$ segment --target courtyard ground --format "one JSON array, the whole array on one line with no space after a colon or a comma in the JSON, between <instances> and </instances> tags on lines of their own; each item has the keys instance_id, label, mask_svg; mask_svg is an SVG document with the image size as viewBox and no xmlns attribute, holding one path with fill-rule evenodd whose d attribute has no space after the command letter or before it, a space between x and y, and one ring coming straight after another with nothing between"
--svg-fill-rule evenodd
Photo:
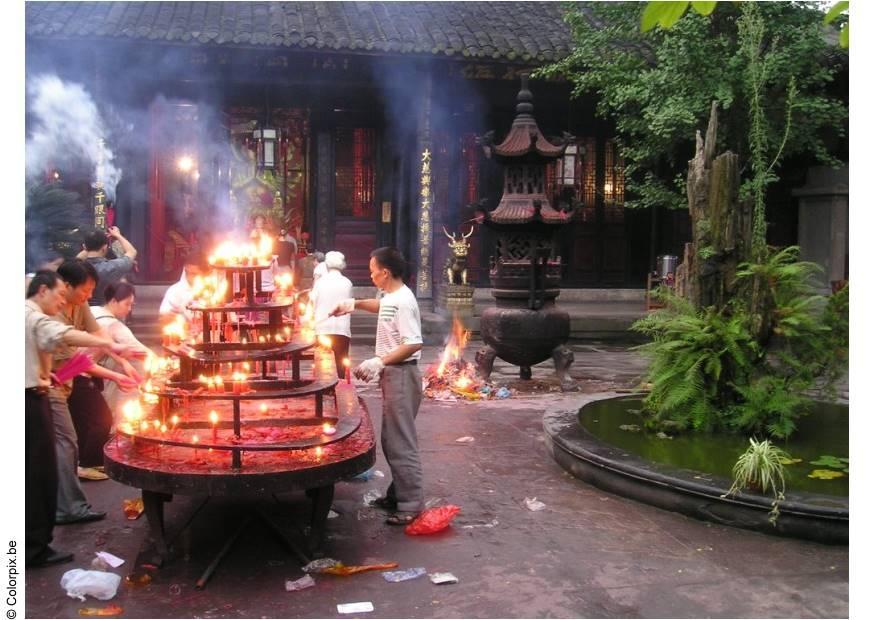
<instances>
[{"instance_id":1,"label":"courtyard ground","mask_svg":"<svg viewBox=\"0 0 875 620\"><path fill-rule=\"evenodd\" d=\"M453 572L459 584L435 586L426 577L390 584L377 572L341 577L317 575L315 588L287 593L284 583L304 576L297 561L269 532L254 526L246 531L202 592L193 585L226 535L236 527L234 507L211 502L195 520L189 544L179 543L176 559L159 571L149 585L135 587L121 583L117 597L107 604L90 599L84 603L68 598L59 584L62 573L75 567L88 568L96 550L110 551L127 562L114 572L126 576L132 568L146 527L145 518L128 522L122 511L122 499L138 497L138 491L112 481L85 482L85 491L96 508L110 513L105 521L56 528L56 547L76 551L74 563L27 572L27 617L78 617L81 607L123 606L122 617L188 618L339 617L337 603L371 601L375 610L357 617L423 618L451 617L846 617L849 612L849 548L781 538L699 521L606 493L566 474L545 451L541 422L544 409L579 396L547 391L541 395L477 403L424 401L417 421L429 501L459 505L461 512L446 532L417 538L384 523L384 513L364 505L363 496L373 490L384 491L386 478L338 483L333 507L338 516L330 520L324 554L350 565L397 561L401 568L424 567L429 572ZM644 361L622 344L575 343L574 375L587 393L632 389L638 382ZM195 502L179 495L167 507L168 527L178 529ZM377 429L380 423L380 395L375 385L359 387ZM307 505L302 495L292 494L280 498L303 522ZM534 379L547 389L554 384L550 364L534 367ZM495 379L513 381L514 368L498 361ZM533 513L523 505L526 497L544 501L546 509ZM352 357L360 360L369 354L367 346L355 344ZM439 347L426 347L423 360L436 360ZM389 474L383 456L378 453L376 470ZM475 437L472 444L455 443L462 435Z\"/></svg>"}]
</instances>

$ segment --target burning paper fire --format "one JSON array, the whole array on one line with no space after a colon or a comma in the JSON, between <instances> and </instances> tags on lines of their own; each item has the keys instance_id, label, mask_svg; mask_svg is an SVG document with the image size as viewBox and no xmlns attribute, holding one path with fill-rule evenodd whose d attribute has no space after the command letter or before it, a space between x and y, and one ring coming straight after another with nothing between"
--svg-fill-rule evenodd
<instances>
[{"instance_id":1,"label":"burning paper fire","mask_svg":"<svg viewBox=\"0 0 875 620\"><path fill-rule=\"evenodd\" d=\"M491 387L477 377L476 370L472 364L464 360L463 355L464 349L470 337L470 333L458 318L454 316L452 329L447 343L436 366L430 366L426 371L423 378L425 396L437 400L454 400L458 397L474 400L488 397L491 392Z\"/></svg>"}]
</instances>

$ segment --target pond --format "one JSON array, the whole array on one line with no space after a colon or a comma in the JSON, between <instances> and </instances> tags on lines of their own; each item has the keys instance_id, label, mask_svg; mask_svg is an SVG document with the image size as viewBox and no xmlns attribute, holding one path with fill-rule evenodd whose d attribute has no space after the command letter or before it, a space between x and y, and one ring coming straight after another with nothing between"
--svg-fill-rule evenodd
<instances>
[{"instance_id":1,"label":"pond","mask_svg":"<svg viewBox=\"0 0 875 620\"><path fill-rule=\"evenodd\" d=\"M645 459L672 466L716 475L731 480L733 467L738 457L749 445L747 435L689 433L666 440L643 430L644 421L641 413L642 399L639 395L591 402L580 411L579 420L584 428L601 440ZM832 495L847 496L849 491L848 474L842 470L848 468L847 462L832 462L828 464L811 464L824 456L847 460L849 453L848 406L841 404L817 403L808 414L797 421L797 432L787 441L778 440L774 443L800 462L785 466L786 491L791 492L805 492ZM810 478L809 474L816 470L840 471L843 476L827 480ZM638 425L642 430L637 432L620 429L624 425Z\"/></svg>"}]
</instances>

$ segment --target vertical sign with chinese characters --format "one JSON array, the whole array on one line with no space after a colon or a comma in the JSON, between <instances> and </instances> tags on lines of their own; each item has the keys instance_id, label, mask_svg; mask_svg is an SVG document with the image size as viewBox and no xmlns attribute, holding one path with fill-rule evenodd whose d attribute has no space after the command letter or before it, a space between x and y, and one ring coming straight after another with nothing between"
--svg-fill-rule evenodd
<instances>
[{"instance_id":1,"label":"vertical sign with chinese characters","mask_svg":"<svg viewBox=\"0 0 875 620\"><path fill-rule=\"evenodd\" d=\"M431 297L431 274L430 263L432 204L431 181L431 152L426 147L421 156L420 199L419 236L419 269L417 281L417 297Z\"/></svg>"},{"instance_id":2,"label":"vertical sign with chinese characters","mask_svg":"<svg viewBox=\"0 0 875 620\"><path fill-rule=\"evenodd\" d=\"M106 229L106 195L102 183L97 182L92 185L94 190L93 199L94 227L101 229Z\"/></svg>"}]
</instances>

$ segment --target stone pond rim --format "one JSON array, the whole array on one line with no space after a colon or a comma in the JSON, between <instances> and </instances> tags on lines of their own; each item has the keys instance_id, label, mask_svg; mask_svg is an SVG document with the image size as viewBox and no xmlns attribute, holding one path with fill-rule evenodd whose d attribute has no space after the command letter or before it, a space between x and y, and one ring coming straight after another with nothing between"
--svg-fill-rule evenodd
<instances>
[{"instance_id":1,"label":"stone pond rim","mask_svg":"<svg viewBox=\"0 0 875 620\"><path fill-rule=\"evenodd\" d=\"M807 493L786 493L786 499L778 504L780 514L774 527L768 520L772 497L752 493L739 493L733 497L722 497L732 481L709 474L705 477L699 472L675 468L643 459L598 439L581 425L578 418L581 408L598 401L630 396L613 392L584 395L568 404L546 411L543 420L547 448L560 466L577 478L609 492L661 508L729 526L750 529L769 534L805 539L830 544L849 544L849 498Z\"/></svg>"}]
</instances>

